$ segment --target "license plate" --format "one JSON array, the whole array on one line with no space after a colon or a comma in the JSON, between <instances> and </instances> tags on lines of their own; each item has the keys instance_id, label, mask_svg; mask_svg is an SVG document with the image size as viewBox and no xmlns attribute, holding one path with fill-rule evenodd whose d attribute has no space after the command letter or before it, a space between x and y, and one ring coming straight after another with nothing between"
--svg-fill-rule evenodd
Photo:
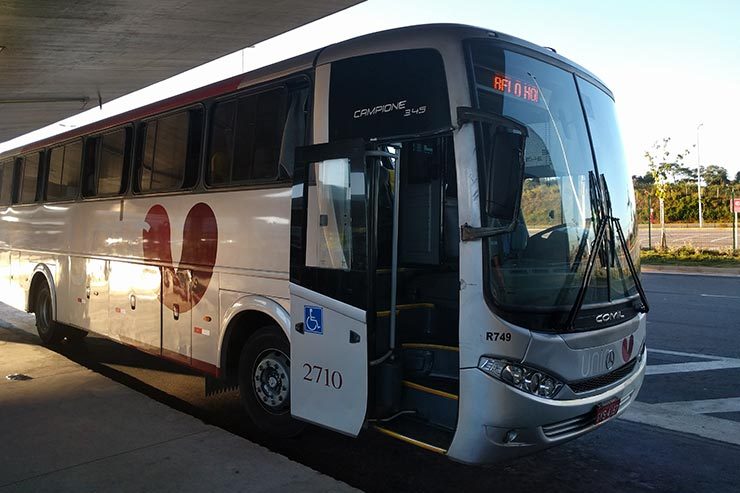
<instances>
[{"instance_id":1,"label":"license plate","mask_svg":"<svg viewBox=\"0 0 740 493\"><path fill-rule=\"evenodd\" d=\"M619 409L620 403L620 398L616 398L596 406L596 417L595 424L601 423L611 418L616 415Z\"/></svg>"}]
</instances>

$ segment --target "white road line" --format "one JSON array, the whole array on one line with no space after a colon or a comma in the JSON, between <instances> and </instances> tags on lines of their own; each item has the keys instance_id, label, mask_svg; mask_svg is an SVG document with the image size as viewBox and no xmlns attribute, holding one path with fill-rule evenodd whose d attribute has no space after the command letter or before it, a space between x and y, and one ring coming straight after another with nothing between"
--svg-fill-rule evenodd
<instances>
[{"instance_id":1,"label":"white road line","mask_svg":"<svg viewBox=\"0 0 740 493\"><path fill-rule=\"evenodd\" d=\"M740 368L740 359L732 358L703 354L648 348L649 353L663 354L696 358L703 359L707 361L677 363L667 364L648 365L646 369L646 375L656 375L704 371Z\"/></svg>"},{"instance_id":2,"label":"white road line","mask_svg":"<svg viewBox=\"0 0 740 493\"><path fill-rule=\"evenodd\" d=\"M740 412L740 397L731 397L725 398L702 400L672 402L655 404L666 410L678 412L699 414L708 413Z\"/></svg>"},{"instance_id":3,"label":"white road line","mask_svg":"<svg viewBox=\"0 0 740 493\"><path fill-rule=\"evenodd\" d=\"M704 297L721 298L740 299L740 296L729 295L711 294L701 294L700 296Z\"/></svg>"},{"instance_id":4,"label":"white road line","mask_svg":"<svg viewBox=\"0 0 740 493\"><path fill-rule=\"evenodd\" d=\"M618 419L645 424L682 433L686 433L730 444L740 445L740 422L733 421L699 414L683 413L665 409L659 404L649 404L637 401L631 403L626 412Z\"/></svg>"},{"instance_id":5,"label":"white road line","mask_svg":"<svg viewBox=\"0 0 740 493\"><path fill-rule=\"evenodd\" d=\"M723 359L707 361L670 364L648 365L646 369L646 375L655 375L679 373L694 372L714 370L729 369L740 368L740 360Z\"/></svg>"},{"instance_id":6,"label":"white road line","mask_svg":"<svg viewBox=\"0 0 740 493\"><path fill-rule=\"evenodd\" d=\"M648 347L648 353L666 354L669 355L682 356L705 359L710 360L729 360L736 361L740 362L740 359L736 360L733 358L724 357L715 355L702 354L669 350L657 349Z\"/></svg>"},{"instance_id":7,"label":"white road line","mask_svg":"<svg viewBox=\"0 0 740 493\"><path fill-rule=\"evenodd\" d=\"M648 274L671 275L692 276L715 277L722 277L737 278L739 275L735 273L724 273L716 271L708 272L701 272L675 271L650 270L651 265L645 265L641 266L641 274ZM680 268L680 266L674 266L672 267Z\"/></svg>"}]
</instances>

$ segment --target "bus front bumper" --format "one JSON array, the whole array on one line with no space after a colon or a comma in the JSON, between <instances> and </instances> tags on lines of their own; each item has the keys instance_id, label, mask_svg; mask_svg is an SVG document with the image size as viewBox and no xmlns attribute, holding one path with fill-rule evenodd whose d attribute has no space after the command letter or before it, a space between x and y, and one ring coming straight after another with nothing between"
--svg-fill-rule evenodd
<instances>
[{"instance_id":1,"label":"bus front bumper","mask_svg":"<svg viewBox=\"0 0 740 493\"><path fill-rule=\"evenodd\" d=\"M586 397L566 400L552 400L534 396L514 388L488 375L476 368L460 369L460 394L458 427L447 455L457 461L473 464L493 463L518 457L560 444L589 432L614 418L595 424L595 407L618 397L621 401L616 417L622 414L636 397L644 378L647 355L643 354L632 373L620 383L600 393Z\"/></svg>"}]
</instances>

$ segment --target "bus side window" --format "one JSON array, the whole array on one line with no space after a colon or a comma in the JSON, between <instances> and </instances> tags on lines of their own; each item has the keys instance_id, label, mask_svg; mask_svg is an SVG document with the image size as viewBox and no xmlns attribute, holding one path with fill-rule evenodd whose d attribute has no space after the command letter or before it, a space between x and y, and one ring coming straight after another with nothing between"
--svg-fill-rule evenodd
<instances>
[{"instance_id":1,"label":"bus side window","mask_svg":"<svg viewBox=\"0 0 740 493\"><path fill-rule=\"evenodd\" d=\"M39 183L39 168L41 153L32 153L27 155L23 156L18 159L19 167L19 178L17 183L16 196L16 202L22 204L28 204L33 203L39 200L39 194L40 190Z\"/></svg>"},{"instance_id":2,"label":"bus side window","mask_svg":"<svg viewBox=\"0 0 740 493\"><path fill-rule=\"evenodd\" d=\"M225 185L229 184L231 177L231 168L233 160L234 123L236 112L236 100L216 104L212 119L210 143L210 151L206 173L206 184L213 186Z\"/></svg>"},{"instance_id":3,"label":"bus side window","mask_svg":"<svg viewBox=\"0 0 740 493\"><path fill-rule=\"evenodd\" d=\"M82 141L79 140L51 149L49 161L46 192L46 199L50 201L71 200L76 198L80 187L80 176L82 160Z\"/></svg>"},{"instance_id":4,"label":"bus side window","mask_svg":"<svg viewBox=\"0 0 740 493\"><path fill-rule=\"evenodd\" d=\"M128 142L130 139L130 129L122 129L101 136L98 143L99 149L98 154L96 187L97 186L97 195L116 195L125 192L125 171L127 163L127 155Z\"/></svg>"},{"instance_id":5,"label":"bus side window","mask_svg":"<svg viewBox=\"0 0 740 493\"><path fill-rule=\"evenodd\" d=\"M0 206L9 206L12 202L13 171L14 167L13 160L8 160L0 163Z\"/></svg>"},{"instance_id":6,"label":"bus side window","mask_svg":"<svg viewBox=\"0 0 740 493\"><path fill-rule=\"evenodd\" d=\"M81 184L81 193L84 198L94 197L96 194L96 165L98 160L97 153L100 136L88 137L85 141L83 159L83 168Z\"/></svg>"},{"instance_id":7,"label":"bus side window","mask_svg":"<svg viewBox=\"0 0 740 493\"><path fill-rule=\"evenodd\" d=\"M87 197L120 195L125 192L126 184L128 153L130 137L130 128L123 128L87 140L86 148L83 196Z\"/></svg>"},{"instance_id":8,"label":"bus side window","mask_svg":"<svg viewBox=\"0 0 740 493\"><path fill-rule=\"evenodd\" d=\"M244 184L252 182L264 182L275 181L280 177L279 166L281 158L281 146L288 109L288 91L283 87L245 96L238 99L217 103L214 108L210 131L210 144L206 181L209 186L224 186Z\"/></svg>"},{"instance_id":9,"label":"bus side window","mask_svg":"<svg viewBox=\"0 0 740 493\"><path fill-rule=\"evenodd\" d=\"M163 192L189 188L195 185L199 160L202 124L202 110L198 108L165 116L145 123L143 133L144 139L143 150L136 182L136 192Z\"/></svg>"},{"instance_id":10,"label":"bus side window","mask_svg":"<svg viewBox=\"0 0 740 493\"><path fill-rule=\"evenodd\" d=\"M281 168L281 172L289 177L293 175L296 147L305 145L306 121L308 113L307 105L309 94L309 88L303 88L303 89L291 91L289 99L290 100L284 125L282 131L279 162Z\"/></svg>"}]
</instances>

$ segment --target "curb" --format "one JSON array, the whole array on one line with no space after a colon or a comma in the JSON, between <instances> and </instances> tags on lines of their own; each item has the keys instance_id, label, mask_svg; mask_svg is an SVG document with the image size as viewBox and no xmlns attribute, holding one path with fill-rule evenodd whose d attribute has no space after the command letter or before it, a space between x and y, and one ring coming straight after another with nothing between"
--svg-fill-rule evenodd
<instances>
[{"instance_id":1,"label":"curb","mask_svg":"<svg viewBox=\"0 0 740 493\"><path fill-rule=\"evenodd\" d=\"M644 273L681 274L696 275L704 275L724 277L740 277L740 268L730 267L717 267L695 266L673 265L653 265L641 264L641 271Z\"/></svg>"}]
</instances>

